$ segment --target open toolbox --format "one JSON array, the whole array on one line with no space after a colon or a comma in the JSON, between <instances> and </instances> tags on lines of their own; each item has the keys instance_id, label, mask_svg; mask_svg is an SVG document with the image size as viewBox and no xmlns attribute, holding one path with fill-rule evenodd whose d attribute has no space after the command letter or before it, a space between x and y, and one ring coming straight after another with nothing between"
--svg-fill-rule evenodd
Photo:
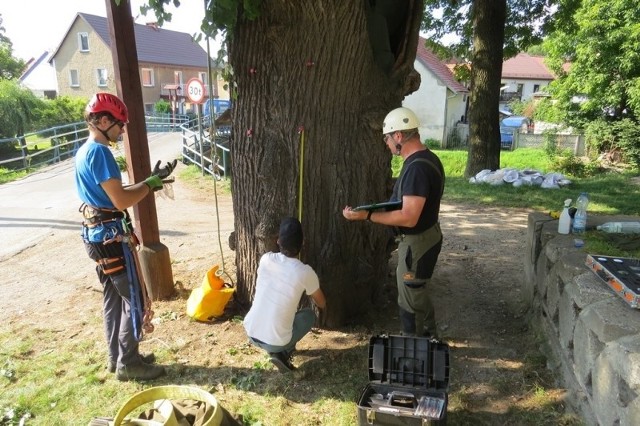
<instances>
[{"instance_id":1,"label":"open toolbox","mask_svg":"<svg viewBox=\"0 0 640 426\"><path fill-rule=\"evenodd\" d=\"M424 337L413 337L389 335L381 335L370 338L368 364L369 382L362 391L358 400L358 420L360 425L445 425L448 400L449 370L449 346L436 340Z\"/></svg>"},{"instance_id":2,"label":"open toolbox","mask_svg":"<svg viewBox=\"0 0 640 426\"><path fill-rule=\"evenodd\" d=\"M604 256L598 255L587 255L586 264L593 272L607 283L611 289L633 308L640 309L640 259Z\"/></svg>"}]
</instances>

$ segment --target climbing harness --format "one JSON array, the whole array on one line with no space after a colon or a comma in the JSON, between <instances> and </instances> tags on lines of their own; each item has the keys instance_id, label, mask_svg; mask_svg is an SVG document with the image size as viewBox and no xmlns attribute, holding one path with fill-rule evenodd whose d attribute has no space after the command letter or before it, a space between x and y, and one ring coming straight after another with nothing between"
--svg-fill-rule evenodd
<instances>
[{"instance_id":1,"label":"climbing harness","mask_svg":"<svg viewBox=\"0 0 640 426\"><path fill-rule=\"evenodd\" d=\"M82 204L79 210L83 215L83 239L89 255L98 265L105 275L111 275L122 272L126 268L129 285L129 292L134 334L137 341L141 340L143 331L149 333L153 332L154 328L152 323L153 313L150 300L141 270L138 254L139 241L130 227L130 218L127 212L113 209L104 209ZM101 232L97 235L102 235L101 242L95 241L95 237L90 237L89 232L101 225Z\"/></svg>"}]
</instances>

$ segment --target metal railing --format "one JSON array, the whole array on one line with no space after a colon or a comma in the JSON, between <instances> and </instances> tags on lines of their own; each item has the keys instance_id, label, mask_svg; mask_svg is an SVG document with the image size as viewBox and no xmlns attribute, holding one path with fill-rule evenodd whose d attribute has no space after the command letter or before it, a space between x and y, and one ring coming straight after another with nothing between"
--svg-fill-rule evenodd
<instances>
[{"instance_id":1,"label":"metal railing","mask_svg":"<svg viewBox=\"0 0 640 426\"><path fill-rule=\"evenodd\" d=\"M206 173L218 179L231 177L231 163L230 150L231 130L229 126L220 126L216 127L213 140L210 135L210 130L204 122L199 126L196 122L191 122L182 127L182 161L186 164L192 164L200 168L203 174Z\"/></svg>"},{"instance_id":2,"label":"metal railing","mask_svg":"<svg viewBox=\"0 0 640 426\"><path fill-rule=\"evenodd\" d=\"M0 168L9 169L15 172L34 169L43 166L53 164L73 157L81 145L85 142L89 135L86 122L78 122L54 127L11 138L0 139ZM189 129L193 122L188 115L156 114L145 116L147 132L164 132L181 131L185 128Z\"/></svg>"}]
</instances>

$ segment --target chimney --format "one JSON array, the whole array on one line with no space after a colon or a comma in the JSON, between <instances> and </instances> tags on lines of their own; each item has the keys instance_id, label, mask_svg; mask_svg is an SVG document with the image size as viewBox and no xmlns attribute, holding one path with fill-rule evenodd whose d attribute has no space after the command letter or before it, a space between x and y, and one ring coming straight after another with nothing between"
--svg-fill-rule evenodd
<instances>
[{"instance_id":1,"label":"chimney","mask_svg":"<svg viewBox=\"0 0 640 426\"><path fill-rule=\"evenodd\" d=\"M158 27L158 26L157 22L147 22L146 24L147 26L152 28L156 30L160 29Z\"/></svg>"}]
</instances>

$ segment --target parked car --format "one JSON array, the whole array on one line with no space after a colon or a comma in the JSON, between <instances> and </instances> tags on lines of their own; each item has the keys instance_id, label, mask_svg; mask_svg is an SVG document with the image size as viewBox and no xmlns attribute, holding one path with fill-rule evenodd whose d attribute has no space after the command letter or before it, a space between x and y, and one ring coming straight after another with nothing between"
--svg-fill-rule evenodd
<instances>
[{"instance_id":1,"label":"parked car","mask_svg":"<svg viewBox=\"0 0 640 426\"><path fill-rule=\"evenodd\" d=\"M501 149L511 149L513 144L514 136L516 132L527 133L531 122L528 117L520 116L510 116L501 120L500 124L501 144Z\"/></svg>"}]
</instances>

